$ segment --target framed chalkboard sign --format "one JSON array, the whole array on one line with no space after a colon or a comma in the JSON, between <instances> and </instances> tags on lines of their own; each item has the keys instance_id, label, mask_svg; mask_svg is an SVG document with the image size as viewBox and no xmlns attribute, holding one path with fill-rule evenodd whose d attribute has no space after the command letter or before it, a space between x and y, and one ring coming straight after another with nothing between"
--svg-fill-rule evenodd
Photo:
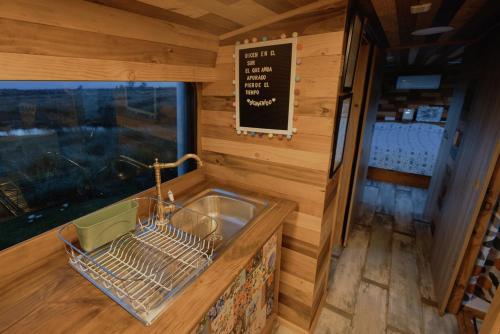
<instances>
[{"instance_id":1,"label":"framed chalkboard sign","mask_svg":"<svg viewBox=\"0 0 500 334\"><path fill-rule=\"evenodd\" d=\"M296 59L296 47L297 39L294 37L285 39L237 45L235 51L235 67L236 75L235 86L236 108L236 131L241 132L254 132L287 135L291 136L293 132L293 117Z\"/></svg>"}]
</instances>

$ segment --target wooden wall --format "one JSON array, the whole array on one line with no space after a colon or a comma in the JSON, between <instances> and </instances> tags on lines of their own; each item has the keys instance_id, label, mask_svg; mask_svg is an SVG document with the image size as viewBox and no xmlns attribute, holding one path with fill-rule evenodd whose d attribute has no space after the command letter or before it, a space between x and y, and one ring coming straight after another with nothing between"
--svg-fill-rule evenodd
<instances>
[{"instance_id":1,"label":"wooden wall","mask_svg":"<svg viewBox=\"0 0 500 334\"><path fill-rule=\"evenodd\" d=\"M440 311L444 311L446 307L477 218L481 210L482 203L497 160L500 154L500 97L497 84L500 79L500 68L497 64L500 53L500 40L499 29L495 29L484 42L473 46L480 49L479 56L473 60L472 67L478 70L478 75L474 92L472 97L470 110L466 110L463 140L459 148L456 165L443 207L440 221L436 225L431 260L431 266L435 289Z\"/></svg>"},{"instance_id":2,"label":"wooden wall","mask_svg":"<svg viewBox=\"0 0 500 334\"><path fill-rule=\"evenodd\" d=\"M284 225L282 256L282 271L280 281L279 312L281 317L305 329L309 330L326 288L330 256L330 234L335 210L333 206L337 180L328 180L333 133L333 122L336 105L339 79L341 71L344 31L345 5L326 12L306 15L223 41L218 53L216 64L217 81L203 85L201 95L199 141L201 145L199 150L206 167L207 173L223 182L228 181L242 187L289 199L298 202L298 210L289 217ZM233 87L234 71L234 42L246 38L265 36L276 39L283 31L289 34L294 31L299 32L297 57L302 61L297 67L297 73L301 78L296 87L300 93L295 97L298 104L295 110L294 125L299 131L292 140L273 138L237 135L234 126Z\"/></svg>"},{"instance_id":3,"label":"wooden wall","mask_svg":"<svg viewBox=\"0 0 500 334\"><path fill-rule=\"evenodd\" d=\"M28 0L0 1L0 80L86 80L143 81L151 80L164 81L192 81L196 82L211 81L215 79L214 65L219 42L216 36L187 27L81 0L52 0L48 1Z\"/></svg>"}]
</instances>

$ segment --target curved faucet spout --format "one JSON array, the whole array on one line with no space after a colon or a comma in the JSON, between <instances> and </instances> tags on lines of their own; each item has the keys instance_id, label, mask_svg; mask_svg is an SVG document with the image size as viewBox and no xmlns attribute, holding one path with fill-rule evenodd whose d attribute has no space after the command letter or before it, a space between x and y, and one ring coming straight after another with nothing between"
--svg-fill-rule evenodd
<instances>
[{"instance_id":1,"label":"curved faucet spout","mask_svg":"<svg viewBox=\"0 0 500 334\"><path fill-rule=\"evenodd\" d=\"M169 168L175 168L189 159L193 159L197 161L198 167L202 167L203 163L201 159L195 154L189 154L185 155L176 161L169 163L160 163L156 157L154 164L147 167L153 168L155 172L156 190L157 194L158 208L158 214L161 220L163 216L164 209L162 205L163 198L161 192L161 170ZM168 211L171 212L175 209L175 207L172 202L167 208Z\"/></svg>"},{"instance_id":2,"label":"curved faucet spout","mask_svg":"<svg viewBox=\"0 0 500 334\"><path fill-rule=\"evenodd\" d=\"M175 162L167 163L160 163L156 157L155 162L153 165L149 165L149 168L158 168L160 169L173 168L177 167L184 162L189 159L193 159L197 161L198 167L202 167L203 163L201 159L195 154L190 153L185 155L176 161Z\"/></svg>"}]
</instances>

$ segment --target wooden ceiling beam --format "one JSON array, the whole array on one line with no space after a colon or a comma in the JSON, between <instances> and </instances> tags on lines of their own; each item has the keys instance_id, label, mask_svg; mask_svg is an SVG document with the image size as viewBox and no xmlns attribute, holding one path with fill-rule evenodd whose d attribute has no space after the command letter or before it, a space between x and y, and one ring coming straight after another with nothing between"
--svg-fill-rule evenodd
<instances>
[{"instance_id":1,"label":"wooden ceiling beam","mask_svg":"<svg viewBox=\"0 0 500 334\"><path fill-rule=\"evenodd\" d=\"M433 26L433 22L440 8L441 8L442 0L428 0L432 3L429 11L425 13L415 14L416 17L415 30L421 29L428 28ZM418 44L425 42L425 37L421 36L412 36L413 43ZM414 52L414 57L413 64L418 57L420 50L417 48Z\"/></svg>"},{"instance_id":2,"label":"wooden ceiling beam","mask_svg":"<svg viewBox=\"0 0 500 334\"><path fill-rule=\"evenodd\" d=\"M293 9L297 7L290 2L286 0L253 0L257 3L261 4L261 5L266 7L274 12L279 14L282 13L286 12Z\"/></svg>"},{"instance_id":3,"label":"wooden ceiling beam","mask_svg":"<svg viewBox=\"0 0 500 334\"><path fill-rule=\"evenodd\" d=\"M453 31L443 34L438 40L441 41L449 40L467 23L475 16L488 1L489 0L465 0L465 1L456 13L451 21L449 25L455 28Z\"/></svg>"},{"instance_id":4,"label":"wooden ceiling beam","mask_svg":"<svg viewBox=\"0 0 500 334\"><path fill-rule=\"evenodd\" d=\"M377 15L383 28L390 46L400 45L400 39L398 21L398 15L397 11L396 0L372 0L372 4Z\"/></svg>"},{"instance_id":5,"label":"wooden ceiling beam","mask_svg":"<svg viewBox=\"0 0 500 334\"><path fill-rule=\"evenodd\" d=\"M396 2L399 33L400 44L410 44L412 40L411 32L415 29L416 21L416 16L411 13L411 6L417 4L419 0L397 0Z\"/></svg>"},{"instance_id":6,"label":"wooden ceiling beam","mask_svg":"<svg viewBox=\"0 0 500 334\"><path fill-rule=\"evenodd\" d=\"M415 16L411 14L411 5L417 4L417 0L396 0L399 32L399 39L401 44L410 44L412 39L411 33L414 29L416 22ZM399 65L401 67L411 66L414 62L416 57L416 53L418 53L418 49L414 48L409 49L405 49L401 50L401 61Z\"/></svg>"},{"instance_id":7,"label":"wooden ceiling beam","mask_svg":"<svg viewBox=\"0 0 500 334\"><path fill-rule=\"evenodd\" d=\"M276 15L276 13L261 5L251 0L240 0L232 4L227 5L218 1L196 0L178 0L184 3L201 8L209 12L220 16L242 25L247 25L260 19Z\"/></svg>"},{"instance_id":8,"label":"wooden ceiling beam","mask_svg":"<svg viewBox=\"0 0 500 334\"><path fill-rule=\"evenodd\" d=\"M371 0L357 0L358 2L357 7L360 13L364 16L368 18L369 23L366 27L371 36L376 42L379 47L384 48L388 47L389 43L388 42L382 26L373 7Z\"/></svg>"},{"instance_id":9,"label":"wooden ceiling beam","mask_svg":"<svg viewBox=\"0 0 500 334\"><path fill-rule=\"evenodd\" d=\"M428 1L432 3L430 10L429 11L425 13L415 14L416 16L416 22L415 29L420 29L432 27L434 19L440 8L442 3L442 0L430 0Z\"/></svg>"},{"instance_id":10,"label":"wooden ceiling beam","mask_svg":"<svg viewBox=\"0 0 500 334\"><path fill-rule=\"evenodd\" d=\"M137 0L140 2L160 8L193 18L197 18L202 16L208 14L209 12L201 8L191 5L180 0Z\"/></svg>"},{"instance_id":11,"label":"wooden ceiling beam","mask_svg":"<svg viewBox=\"0 0 500 334\"><path fill-rule=\"evenodd\" d=\"M439 56L436 56L435 53L428 49L421 52L417 58L417 64L424 65L440 63L438 64L448 64L447 56L454 44L458 45L465 41L453 41L453 37L456 37L458 32L475 17L484 6L488 0L465 0L460 3L449 2L444 2L442 11L438 13L439 19L436 25L448 25L453 26L455 30L441 35L433 36L429 36L426 40L429 42L434 42L438 47ZM471 44L471 42L467 42L466 44ZM454 43L447 43L449 42L456 42Z\"/></svg>"},{"instance_id":12,"label":"wooden ceiling beam","mask_svg":"<svg viewBox=\"0 0 500 334\"><path fill-rule=\"evenodd\" d=\"M453 45L461 45L459 44L467 45L475 43L479 40L476 39L472 39L474 40L450 40L433 42L416 44L406 45L400 45L392 47L387 48L384 50L395 51L416 48L424 48L436 46Z\"/></svg>"},{"instance_id":13,"label":"wooden ceiling beam","mask_svg":"<svg viewBox=\"0 0 500 334\"><path fill-rule=\"evenodd\" d=\"M218 36L219 35L228 31L242 27L240 25L220 17L213 14L209 14L196 19L167 10L144 3L137 0L129 0L125 1L121 0L85 0L88 2L94 3L105 6L161 20L170 22L174 22L180 25L207 32Z\"/></svg>"},{"instance_id":14,"label":"wooden ceiling beam","mask_svg":"<svg viewBox=\"0 0 500 334\"><path fill-rule=\"evenodd\" d=\"M220 35L219 38L221 40L225 40L260 28L286 19L292 18L296 16L319 10L327 9L333 6L337 6L345 4L345 0L320 0L310 4L288 11L284 13L265 18L261 20L230 32Z\"/></svg>"}]
</instances>

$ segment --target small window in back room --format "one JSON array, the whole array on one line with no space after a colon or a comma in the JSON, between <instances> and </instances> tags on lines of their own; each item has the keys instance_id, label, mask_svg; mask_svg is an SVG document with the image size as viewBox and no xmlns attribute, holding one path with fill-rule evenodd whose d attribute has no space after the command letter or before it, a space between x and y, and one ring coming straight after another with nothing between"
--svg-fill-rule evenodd
<instances>
[{"instance_id":1,"label":"small window in back room","mask_svg":"<svg viewBox=\"0 0 500 334\"><path fill-rule=\"evenodd\" d=\"M170 82L130 82L0 81L0 250L122 199L154 186L153 171L146 166L152 164L155 158L165 162L174 161L185 153L193 152L195 140L193 86L189 84ZM162 171L163 181L177 177L177 169ZM185 166L179 172L187 171Z\"/></svg>"}]
</instances>

